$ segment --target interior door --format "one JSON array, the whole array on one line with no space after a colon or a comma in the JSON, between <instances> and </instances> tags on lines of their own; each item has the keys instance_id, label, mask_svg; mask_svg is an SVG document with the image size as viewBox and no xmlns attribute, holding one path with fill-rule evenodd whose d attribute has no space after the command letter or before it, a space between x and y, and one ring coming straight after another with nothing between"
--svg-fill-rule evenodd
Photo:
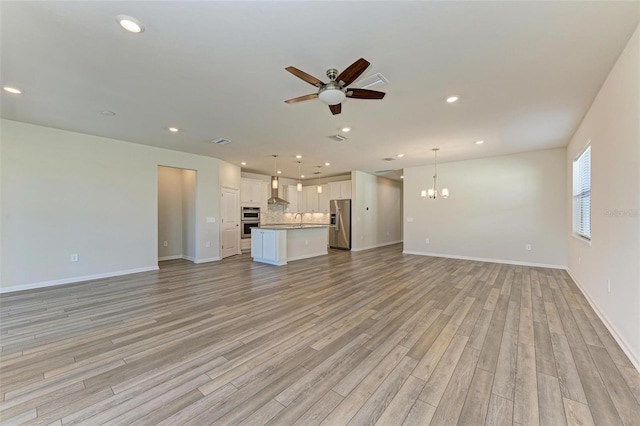
<instances>
[{"instance_id":1,"label":"interior door","mask_svg":"<svg viewBox=\"0 0 640 426\"><path fill-rule=\"evenodd\" d=\"M221 208L221 258L225 258L240 253L239 243L240 241L240 211L238 193L237 189L222 187Z\"/></svg>"}]
</instances>

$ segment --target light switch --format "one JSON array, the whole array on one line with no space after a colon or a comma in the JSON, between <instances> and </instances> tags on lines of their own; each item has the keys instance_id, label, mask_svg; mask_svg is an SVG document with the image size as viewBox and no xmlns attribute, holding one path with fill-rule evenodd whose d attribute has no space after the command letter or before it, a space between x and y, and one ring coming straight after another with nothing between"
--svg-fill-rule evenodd
<instances>
[{"instance_id":1,"label":"light switch","mask_svg":"<svg viewBox=\"0 0 640 426\"><path fill-rule=\"evenodd\" d=\"M206 219L206 223L215 223L215 217L207 217Z\"/></svg>"},{"instance_id":2,"label":"light switch","mask_svg":"<svg viewBox=\"0 0 640 426\"><path fill-rule=\"evenodd\" d=\"M407 217L407 222L412 222L414 221L413 217Z\"/></svg>"}]
</instances>

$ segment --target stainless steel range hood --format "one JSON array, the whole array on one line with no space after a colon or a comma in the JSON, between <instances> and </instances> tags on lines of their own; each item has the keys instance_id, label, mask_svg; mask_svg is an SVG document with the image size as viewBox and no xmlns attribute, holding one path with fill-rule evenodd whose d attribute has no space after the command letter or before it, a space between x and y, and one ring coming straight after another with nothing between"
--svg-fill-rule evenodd
<instances>
[{"instance_id":1,"label":"stainless steel range hood","mask_svg":"<svg viewBox=\"0 0 640 426\"><path fill-rule=\"evenodd\" d=\"M278 197L278 188L274 189L272 184L270 182L271 188L271 198L268 199L267 202L270 205L280 205L285 206L290 204L289 202L283 199ZM271 181L275 180L279 181L278 177L276 176L271 176Z\"/></svg>"}]
</instances>

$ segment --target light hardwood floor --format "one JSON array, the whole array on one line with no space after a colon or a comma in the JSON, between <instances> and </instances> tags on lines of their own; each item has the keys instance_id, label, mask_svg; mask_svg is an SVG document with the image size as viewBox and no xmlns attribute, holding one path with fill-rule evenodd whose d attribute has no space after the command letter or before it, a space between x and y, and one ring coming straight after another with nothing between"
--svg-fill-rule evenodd
<instances>
[{"instance_id":1,"label":"light hardwood floor","mask_svg":"<svg viewBox=\"0 0 640 426\"><path fill-rule=\"evenodd\" d=\"M640 377L566 273L548 269L405 255L397 245L358 253L332 251L329 256L293 262L281 267L252 263L248 254L198 266L182 260L163 262L159 271L1 296L1 424L238 424L249 425L270 424L489 425L640 424Z\"/></svg>"}]
</instances>

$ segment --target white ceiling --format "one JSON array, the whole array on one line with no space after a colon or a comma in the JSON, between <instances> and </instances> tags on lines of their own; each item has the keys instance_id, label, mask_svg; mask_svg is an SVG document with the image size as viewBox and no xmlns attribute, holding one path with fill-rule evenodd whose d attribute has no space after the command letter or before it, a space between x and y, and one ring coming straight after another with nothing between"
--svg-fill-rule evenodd
<instances>
[{"instance_id":1,"label":"white ceiling","mask_svg":"<svg viewBox=\"0 0 640 426\"><path fill-rule=\"evenodd\" d=\"M310 176L316 165L331 161L331 166L322 168L324 176L356 170L371 172L433 163L432 147L440 146L439 160L450 161L565 146L640 20L640 2L579 2L567 1L545 2L344 2L83 1L1 2L1 84L20 87L24 94L17 96L2 92L2 114L4 118L215 157L237 164L247 161L246 171L273 174L273 154L279 154L278 166L286 177L297 177L296 153L303 155L302 171ZM313 87L284 70L290 64L326 82L325 70L334 67L341 71L362 56L373 64L362 77L381 72L391 83L378 89L387 93L383 100L347 100L336 117L318 99L287 105L283 100L315 92ZM123 31L114 19L119 14L131 15L143 22L147 30L139 35ZM345 126L352 127L348 141L338 142L326 138ZM209 142L220 136L234 141L221 147ZM450 95L460 95L458 103L448 104L443 100ZM391 162L381 160L400 153L406 156ZM175 125L182 130L174 135L166 127ZM104 109L118 113L112 117L101 114ZM472 143L479 139L487 141L479 146Z\"/></svg>"}]
</instances>

